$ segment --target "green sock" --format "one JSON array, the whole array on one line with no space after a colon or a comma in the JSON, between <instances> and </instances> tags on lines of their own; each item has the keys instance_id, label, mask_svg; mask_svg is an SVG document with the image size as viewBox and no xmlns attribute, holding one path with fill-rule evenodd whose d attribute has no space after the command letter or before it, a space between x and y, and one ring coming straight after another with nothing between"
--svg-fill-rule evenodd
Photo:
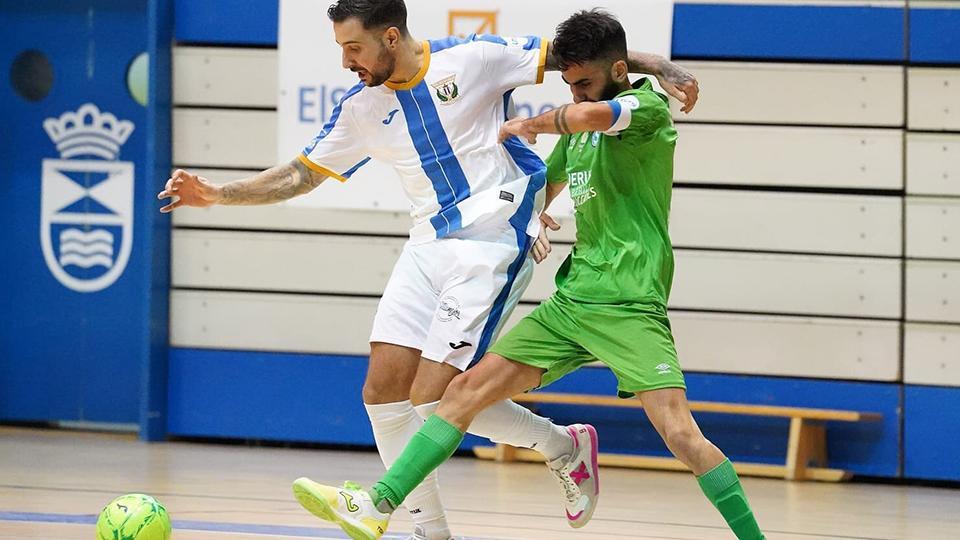
<instances>
[{"instance_id":1,"label":"green sock","mask_svg":"<svg viewBox=\"0 0 960 540\"><path fill-rule=\"evenodd\" d=\"M696 479L705 495L721 514L739 540L761 540L765 538L762 534L750 507L737 475L730 461L726 459L721 463Z\"/></svg>"},{"instance_id":2,"label":"green sock","mask_svg":"<svg viewBox=\"0 0 960 540\"><path fill-rule=\"evenodd\" d=\"M421 429L415 434L399 457L380 480L372 487L371 494L374 503L382 511L386 510L380 503L385 500L392 506L391 511L400 506L405 498L425 479L428 474L437 468L450 457L459 446L464 437L464 433L435 414L429 417Z\"/></svg>"}]
</instances>

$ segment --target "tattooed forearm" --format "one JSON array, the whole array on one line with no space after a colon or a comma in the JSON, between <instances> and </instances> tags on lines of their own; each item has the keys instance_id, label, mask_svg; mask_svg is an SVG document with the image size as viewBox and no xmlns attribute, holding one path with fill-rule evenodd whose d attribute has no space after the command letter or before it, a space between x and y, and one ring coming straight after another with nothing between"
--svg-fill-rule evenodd
<instances>
[{"instance_id":1,"label":"tattooed forearm","mask_svg":"<svg viewBox=\"0 0 960 540\"><path fill-rule=\"evenodd\" d=\"M554 126L557 133L564 134L570 134L569 126L566 119L566 111L570 104L565 104L556 110L554 114Z\"/></svg>"},{"instance_id":2,"label":"tattooed forearm","mask_svg":"<svg viewBox=\"0 0 960 540\"><path fill-rule=\"evenodd\" d=\"M568 111L570 104L566 104L559 108L557 113L557 117L559 121L560 131L561 134L568 134L573 133L568 123L567 117Z\"/></svg>"},{"instance_id":3,"label":"tattooed forearm","mask_svg":"<svg viewBox=\"0 0 960 540\"><path fill-rule=\"evenodd\" d=\"M270 204L283 201L310 192L323 181L326 177L309 169L298 160L266 170L250 178L229 183L222 186L220 204L231 205L253 205Z\"/></svg>"}]
</instances>

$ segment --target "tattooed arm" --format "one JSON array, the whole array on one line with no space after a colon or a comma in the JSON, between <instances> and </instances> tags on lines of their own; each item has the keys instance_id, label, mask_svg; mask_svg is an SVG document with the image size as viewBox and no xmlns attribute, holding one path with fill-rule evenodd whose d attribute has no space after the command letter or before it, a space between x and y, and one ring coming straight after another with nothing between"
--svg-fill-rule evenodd
<instances>
[{"instance_id":1,"label":"tattooed arm","mask_svg":"<svg viewBox=\"0 0 960 540\"><path fill-rule=\"evenodd\" d=\"M508 121L501 127L500 136L501 141L513 136L522 137L532 144L536 143L536 136L541 133L566 134L595 131L606 131L613 125L613 111L610 105L604 102L582 102L577 104L567 104L535 117L526 119L520 118L515 118Z\"/></svg>"},{"instance_id":2,"label":"tattooed arm","mask_svg":"<svg viewBox=\"0 0 960 540\"><path fill-rule=\"evenodd\" d=\"M687 70L675 63L657 54L628 51L627 64L629 73L649 74L655 76L663 89L674 98L683 103L681 111L687 113L693 110L698 99L699 88L697 79ZM559 62L553 52L553 43L548 43L545 67L545 71L555 71L560 69Z\"/></svg>"},{"instance_id":3,"label":"tattooed arm","mask_svg":"<svg viewBox=\"0 0 960 540\"><path fill-rule=\"evenodd\" d=\"M310 192L326 179L326 175L314 171L307 167L297 158L289 163L277 166L259 173L251 177L221 185L212 184L204 178L178 169L167 182L164 190L158 194L158 199L178 197L177 200L161 208L161 212L166 213L181 206L206 207L216 205L259 205L276 203Z\"/></svg>"}]
</instances>

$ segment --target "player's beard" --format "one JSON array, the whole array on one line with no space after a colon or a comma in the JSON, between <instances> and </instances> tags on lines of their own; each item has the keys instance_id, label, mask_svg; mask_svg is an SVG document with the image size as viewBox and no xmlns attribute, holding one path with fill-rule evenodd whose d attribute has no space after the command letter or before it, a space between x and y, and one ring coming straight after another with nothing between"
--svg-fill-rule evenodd
<instances>
[{"instance_id":1,"label":"player's beard","mask_svg":"<svg viewBox=\"0 0 960 540\"><path fill-rule=\"evenodd\" d=\"M376 70L369 70L371 81L367 86L375 87L384 84L394 72L396 65L396 60L395 56L391 54L385 46L381 46L376 63Z\"/></svg>"},{"instance_id":2,"label":"player's beard","mask_svg":"<svg viewBox=\"0 0 960 540\"><path fill-rule=\"evenodd\" d=\"M617 95L623 91L622 84L618 82L608 75L606 84L600 97L600 101L606 101L613 100Z\"/></svg>"}]
</instances>

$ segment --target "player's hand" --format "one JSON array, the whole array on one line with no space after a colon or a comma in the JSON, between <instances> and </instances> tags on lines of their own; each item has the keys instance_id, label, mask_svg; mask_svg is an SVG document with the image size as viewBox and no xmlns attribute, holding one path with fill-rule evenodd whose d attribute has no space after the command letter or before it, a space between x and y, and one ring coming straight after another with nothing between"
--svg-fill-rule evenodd
<instances>
[{"instance_id":1,"label":"player's hand","mask_svg":"<svg viewBox=\"0 0 960 540\"><path fill-rule=\"evenodd\" d=\"M536 144L537 134L526 127L525 118L516 118L506 121L501 127L499 137L500 144L512 136L520 137L524 139L530 144Z\"/></svg>"},{"instance_id":2,"label":"player's hand","mask_svg":"<svg viewBox=\"0 0 960 540\"><path fill-rule=\"evenodd\" d=\"M181 206L206 207L216 204L220 198L220 188L201 177L189 173L179 168L166 183L164 190L157 194L157 199L178 198L160 209L161 213L168 213Z\"/></svg>"},{"instance_id":3,"label":"player's hand","mask_svg":"<svg viewBox=\"0 0 960 540\"><path fill-rule=\"evenodd\" d=\"M698 99L699 89L698 82L691 72L670 61L665 59L662 64L660 72L657 76L658 81L663 89L669 94L683 104L681 110L684 114L692 111Z\"/></svg>"},{"instance_id":4,"label":"player's hand","mask_svg":"<svg viewBox=\"0 0 960 540\"><path fill-rule=\"evenodd\" d=\"M550 216L544 212L540 214L541 227L538 237L533 246L533 255L536 263L540 263L547 258L552 249L547 234L547 229L555 231L560 230L560 225Z\"/></svg>"}]
</instances>

